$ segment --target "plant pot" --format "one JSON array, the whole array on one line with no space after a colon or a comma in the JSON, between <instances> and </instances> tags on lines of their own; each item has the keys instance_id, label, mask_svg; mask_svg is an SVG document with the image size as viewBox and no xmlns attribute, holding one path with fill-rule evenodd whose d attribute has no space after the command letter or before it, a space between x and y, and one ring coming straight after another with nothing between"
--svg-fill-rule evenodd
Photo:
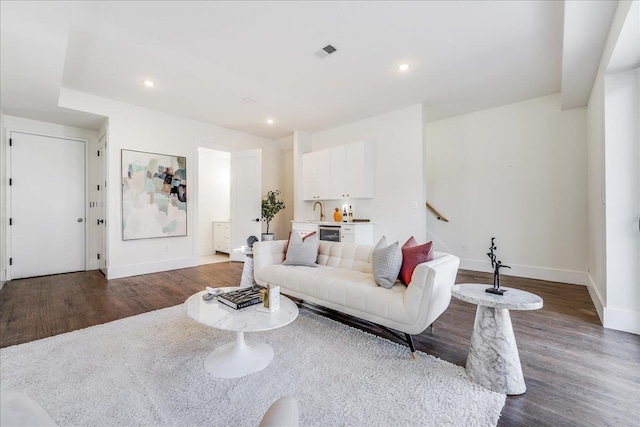
<instances>
[{"instance_id":1,"label":"plant pot","mask_svg":"<svg viewBox=\"0 0 640 427\"><path fill-rule=\"evenodd\" d=\"M262 233L261 238L262 241L271 241L275 240L275 236L274 233Z\"/></svg>"}]
</instances>

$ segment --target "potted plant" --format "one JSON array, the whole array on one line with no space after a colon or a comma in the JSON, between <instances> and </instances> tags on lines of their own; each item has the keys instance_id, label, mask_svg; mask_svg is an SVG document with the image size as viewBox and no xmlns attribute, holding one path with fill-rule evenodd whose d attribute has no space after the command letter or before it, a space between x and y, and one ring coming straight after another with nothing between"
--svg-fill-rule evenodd
<instances>
[{"instance_id":1,"label":"potted plant","mask_svg":"<svg viewBox=\"0 0 640 427\"><path fill-rule=\"evenodd\" d=\"M262 233L262 240L274 240L274 234L269 232L269 226L275 215L281 210L285 208L285 202L277 198L281 193L280 189L273 191L269 191L265 197L263 198L261 207L262 217L266 223L266 233Z\"/></svg>"}]
</instances>

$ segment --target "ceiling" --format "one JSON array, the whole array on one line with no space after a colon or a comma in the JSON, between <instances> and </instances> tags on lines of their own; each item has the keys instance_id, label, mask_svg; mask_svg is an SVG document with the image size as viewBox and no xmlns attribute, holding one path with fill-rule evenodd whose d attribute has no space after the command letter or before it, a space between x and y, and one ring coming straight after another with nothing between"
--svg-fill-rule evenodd
<instances>
[{"instance_id":1,"label":"ceiling","mask_svg":"<svg viewBox=\"0 0 640 427\"><path fill-rule=\"evenodd\" d=\"M284 137L296 130L316 132L423 102L428 122L562 91L566 108L586 105L617 1L572 2L566 13L564 1L292 2L160 2L1 2L1 108L6 114L95 129L103 119L56 106L61 86L273 139ZM329 43L337 48L337 52L321 60L313 54ZM591 9L586 25L580 12L582 3ZM152 90L141 84L146 78L156 82ZM402 62L412 66L406 73L397 71ZM265 124L268 118L275 119L272 125ZM573 31L568 38L565 27Z\"/></svg>"}]
</instances>

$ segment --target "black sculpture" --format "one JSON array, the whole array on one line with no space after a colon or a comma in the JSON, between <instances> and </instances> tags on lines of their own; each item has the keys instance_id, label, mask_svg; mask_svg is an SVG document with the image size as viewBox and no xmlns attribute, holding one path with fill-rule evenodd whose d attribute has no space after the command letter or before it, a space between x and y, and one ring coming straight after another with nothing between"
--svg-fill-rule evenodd
<instances>
[{"instance_id":1,"label":"black sculpture","mask_svg":"<svg viewBox=\"0 0 640 427\"><path fill-rule=\"evenodd\" d=\"M491 265L494 270L494 274L493 287L485 290L485 292L499 295L503 295L506 290L500 290L500 281L499 272L500 268L512 268L509 266L503 265L501 261L496 261L496 256L493 251L497 249L494 242L495 238L496 237L492 237L491 240L490 252L487 254L491 261Z\"/></svg>"}]
</instances>

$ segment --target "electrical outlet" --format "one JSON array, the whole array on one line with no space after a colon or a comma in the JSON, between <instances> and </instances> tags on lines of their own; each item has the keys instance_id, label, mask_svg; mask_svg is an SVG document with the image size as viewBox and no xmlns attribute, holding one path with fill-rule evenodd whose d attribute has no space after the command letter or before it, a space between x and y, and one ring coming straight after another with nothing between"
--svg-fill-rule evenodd
<instances>
[{"instance_id":1,"label":"electrical outlet","mask_svg":"<svg viewBox=\"0 0 640 427\"><path fill-rule=\"evenodd\" d=\"M167 245L166 244L164 248L167 253L169 250L169 246Z\"/></svg>"},{"instance_id":2,"label":"electrical outlet","mask_svg":"<svg viewBox=\"0 0 640 427\"><path fill-rule=\"evenodd\" d=\"M463 253L465 250L466 252L467 246L466 244L462 244L462 249Z\"/></svg>"},{"instance_id":3,"label":"electrical outlet","mask_svg":"<svg viewBox=\"0 0 640 427\"><path fill-rule=\"evenodd\" d=\"M417 209L418 207L418 202L416 201L412 201L410 204L410 208L413 209Z\"/></svg>"}]
</instances>

